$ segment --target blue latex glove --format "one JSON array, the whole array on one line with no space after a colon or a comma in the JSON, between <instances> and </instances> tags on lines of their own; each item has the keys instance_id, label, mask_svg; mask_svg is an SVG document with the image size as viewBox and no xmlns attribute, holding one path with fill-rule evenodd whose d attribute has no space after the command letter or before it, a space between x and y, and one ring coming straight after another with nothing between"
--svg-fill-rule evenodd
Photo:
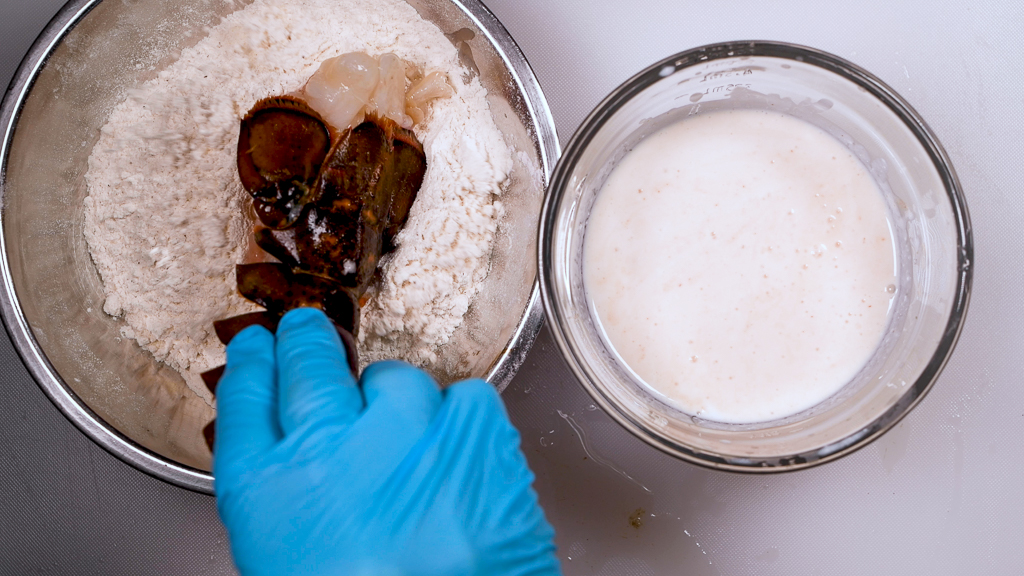
<instances>
[{"instance_id":1,"label":"blue latex glove","mask_svg":"<svg viewBox=\"0 0 1024 576\"><path fill-rule=\"evenodd\" d=\"M226 371L218 386L214 471L218 510L227 529L235 562L243 575L554 575L559 573L551 529L531 487L533 477L520 450L518 432L511 426L496 390L481 380L464 381L442 391L426 373L401 362L377 362L364 371L358 385L349 371L340 341L328 318L314 309L297 309L283 316L276 337L262 327L252 326L238 334L228 346Z\"/></svg>"}]
</instances>

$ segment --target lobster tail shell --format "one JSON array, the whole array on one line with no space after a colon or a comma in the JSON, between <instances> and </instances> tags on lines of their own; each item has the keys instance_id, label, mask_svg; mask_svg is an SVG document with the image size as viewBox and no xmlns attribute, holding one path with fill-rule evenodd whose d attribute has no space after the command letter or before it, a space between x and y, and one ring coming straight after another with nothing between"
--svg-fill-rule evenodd
<instances>
[{"instance_id":1,"label":"lobster tail shell","mask_svg":"<svg viewBox=\"0 0 1024 576\"><path fill-rule=\"evenodd\" d=\"M338 132L300 98L285 96L260 100L241 122L237 161L241 183L253 198L253 206L264 227L254 232L257 245L280 262L238 265L235 276L240 294L267 309L214 322L218 338L226 344L246 326L261 325L274 333L282 314L297 307L313 307L324 311L338 330L353 375L359 374L355 337L359 327L359 299L372 281L382 255L394 248L394 239L406 221L427 169L422 146L413 133L388 119L371 116L353 128ZM224 371L223 365L201 374L212 394ZM212 451L214 426L212 421L203 431Z\"/></svg>"},{"instance_id":2,"label":"lobster tail shell","mask_svg":"<svg viewBox=\"0 0 1024 576\"><path fill-rule=\"evenodd\" d=\"M312 192L323 163L330 151L332 142L331 131L320 115L299 98L287 96L262 99L241 121L238 145L237 163L241 184L253 197L256 211L261 221L268 226L279 229L290 226L298 219L304 206L312 200Z\"/></svg>"}]
</instances>

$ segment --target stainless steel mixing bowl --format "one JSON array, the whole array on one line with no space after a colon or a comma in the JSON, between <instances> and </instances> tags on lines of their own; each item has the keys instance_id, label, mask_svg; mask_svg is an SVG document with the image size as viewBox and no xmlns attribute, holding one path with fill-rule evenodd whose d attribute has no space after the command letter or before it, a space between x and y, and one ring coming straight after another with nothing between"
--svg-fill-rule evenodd
<instances>
[{"instance_id":1,"label":"stainless steel mixing bowl","mask_svg":"<svg viewBox=\"0 0 1024 576\"><path fill-rule=\"evenodd\" d=\"M103 290L83 237L86 162L110 111L135 86L175 59L180 50L199 41L203 34L195 34L246 2L135 0L71 0L49 24L22 63L0 109L0 127L4 129L0 159L2 314L13 343L44 392L75 425L114 455L149 474L195 491L212 492L209 455L199 430L213 417L213 410L188 389L181 377L120 333L121 321L102 313ZM514 151L514 166L508 190L501 196L507 212L500 224L491 271L463 324L438 354L443 360L434 371L441 381L479 375L503 390L521 364L540 327L542 316L536 284L536 226L550 167L559 152L553 121L539 86L521 51L495 17L477 0L409 0L425 19L435 23L458 46L465 67L479 76L487 92L492 115Z\"/></svg>"}]
</instances>

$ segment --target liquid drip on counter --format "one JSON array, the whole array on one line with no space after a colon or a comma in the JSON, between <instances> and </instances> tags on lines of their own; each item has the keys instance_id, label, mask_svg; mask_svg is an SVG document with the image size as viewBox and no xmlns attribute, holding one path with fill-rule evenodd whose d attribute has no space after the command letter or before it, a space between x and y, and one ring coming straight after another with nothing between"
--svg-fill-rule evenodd
<instances>
[{"instance_id":1,"label":"liquid drip on counter","mask_svg":"<svg viewBox=\"0 0 1024 576\"><path fill-rule=\"evenodd\" d=\"M881 191L862 163L840 142L822 130L794 117L766 111L733 110L697 115L668 126L642 141L618 163L596 200L584 237L584 282L590 305L612 347L642 381L687 413L725 423L763 422L795 414L822 402L852 380L868 360L884 335L896 282L896 262L887 211Z\"/></svg>"}]
</instances>

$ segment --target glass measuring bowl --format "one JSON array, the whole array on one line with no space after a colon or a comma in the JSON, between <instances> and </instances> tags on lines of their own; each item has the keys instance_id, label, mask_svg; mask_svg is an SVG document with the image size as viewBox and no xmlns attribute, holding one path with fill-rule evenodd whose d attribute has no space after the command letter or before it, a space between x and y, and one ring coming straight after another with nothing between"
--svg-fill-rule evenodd
<instances>
[{"instance_id":1,"label":"glass measuring bowl","mask_svg":"<svg viewBox=\"0 0 1024 576\"><path fill-rule=\"evenodd\" d=\"M793 470L832 460L864 446L898 422L925 395L944 366L957 340L969 299L971 280L972 236L966 204L948 157L925 123L900 96L874 76L841 58L809 48L776 42L735 42L711 45L684 52L650 66L612 92L584 121L557 165L542 214L539 245L542 296L556 342L579 380L599 405L629 431L660 450L700 465L735 471L759 472ZM583 243L590 211L608 175L625 154L647 136L690 115L729 109L772 110L800 118L832 134L862 161L882 190L892 221L899 275L887 332L863 369L837 393L814 407L786 418L751 424L724 424L688 414L662 400L625 366L603 336L590 308L583 281Z\"/></svg>"}]
</instances>

